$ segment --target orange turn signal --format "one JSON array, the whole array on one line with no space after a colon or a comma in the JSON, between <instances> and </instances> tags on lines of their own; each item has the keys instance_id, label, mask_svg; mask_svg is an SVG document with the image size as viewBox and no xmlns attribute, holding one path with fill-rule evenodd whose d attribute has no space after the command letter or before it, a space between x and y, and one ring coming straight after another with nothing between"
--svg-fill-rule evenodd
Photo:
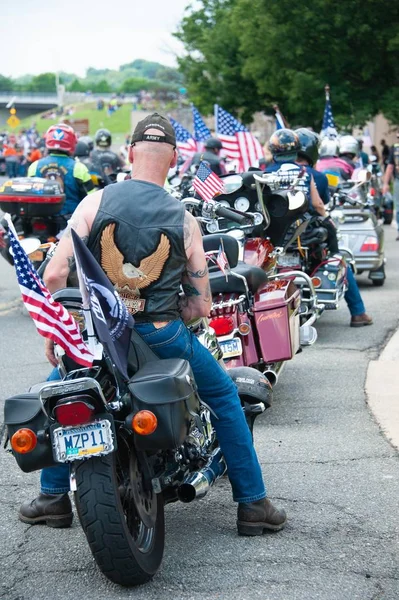
<instances>
[{"instance_id":1,"label":"orange turn signal","mask_svg":"<svg viewBox=\"0 0 399 600\"><path fill-rule=\"evenodd\" d=\"M245 322L243 322L238 326L238 330L241 335L245 336L249 334L251 329L250 324Z\"/></svg>"},{"instance_id":2,"label":"orange turn signal","mask_svg":"<svg viewBox=\"0 0 399 600\"><path fill-rule=\"evenodd\" d=\"M313 277L312 280L313 286L316 288L320 287L322 283L322 281L320 277Z\"/></svg>"},{"instance_id":3,"label":"orange turn signal","mask_svg":"<svg viewBox=\"0 0 399 600\"><path fill-rule=\"evenodd\" d=\"M132 427L135 432L140 435L150 435L156 430L158 423L156 415L150 411L146 410L142 410L135 414L132 421Z\"/></svg>"},{"instance_id":4,"label":"orange turn signal","mask_svg":"<svg viewBox=\"0 0 399 600\"><path fill-rule=\"evenodd\" d=\"M37 443L37 436L32 430L27 428L23 428L15 432L11 438L11 443L12 449L16 452L20 454L25 454L30 452L36 447Z\"/></svg>"}]
</instances>

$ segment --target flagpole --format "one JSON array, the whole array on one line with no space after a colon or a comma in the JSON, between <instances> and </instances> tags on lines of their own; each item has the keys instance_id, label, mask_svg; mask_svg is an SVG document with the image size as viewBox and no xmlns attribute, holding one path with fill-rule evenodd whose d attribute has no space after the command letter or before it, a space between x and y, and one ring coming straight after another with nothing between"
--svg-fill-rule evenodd
<instances>
[{"instance_id":1,"label":"flagpole","mask_svg":"<svg viewBox=\"0 0 399 600\"><path fill-rule=\"evenodd\" d=\"M325 92L325 98L327 102L329 101L330 97L330 88L329 84L326 84L324 88Z\"/></svg>"},{"instance_id":2,"label":"flagpole","mask_svg":"<svg viewBox=\"0 0 399 600\"><path fill-rule=\"evenodd\" d=\"M216 136L218 133L218 121L217 117L218 113L218 105L216 104L214 104L214 110L215 126L215 130Z\"/></svg>"},{"instance_id":3,"label":"flagpole","mask_svg":"<svg viewBox=\"0 0 399 600\"><path fill-rule=\"evenodd\" d=\"M273 106L275 113L279 114L282 120L285 127L286 128L288 128L288 124L284 116L281 111L280 112L279 106L276 102Z\"/></svg>"}]
</instances>

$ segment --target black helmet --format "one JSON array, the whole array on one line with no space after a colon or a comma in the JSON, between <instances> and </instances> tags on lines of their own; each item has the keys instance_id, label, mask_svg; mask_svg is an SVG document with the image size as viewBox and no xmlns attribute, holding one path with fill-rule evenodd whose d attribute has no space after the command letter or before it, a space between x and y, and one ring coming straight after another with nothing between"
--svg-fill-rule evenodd
<instances>
[{"instance_id":1,"label":"black helmet","mask_svg":"<svg viewBox=\"0 0 399 600\"><path fill-rule=\"evenodd\" d=\"M88 145L90 152L94 149L94 143L93 138L87 135L85 136L81 136L78 141L82 141L84 142Z\"/></svg>"},{"instance_id":2,"label":"black helmet","mask_svg":"<svg viewBox=\"0 0 399 600\"><path fill-rule=\"evenodd\" d=\"M219 139L212 137L205 141L205 149L206 149L215 150L213 149L221 150L222 148L222 143Z\"/></svg>"},{"instance_id":3,"label":"black helmet","mask_svg":"<svg viewBox=\"0 0 399 600\"><path fill-rule=\"evenodd\" d=\"M300 150L300 142L296 133L292 130L284 128L274 132L269 141L268 146L273 158L277 162L293 161L296 159L298 150Z\"/></svg>"},{"instance_id":4,"label":"black helmet","mask_svg":"<svg viewBox=\"0 0 399 600\"><path fill-rule=\"evenodd\" d=\"M112 141L112 137L110 131L106 129L100 129L96 132L95 137L95 141L96 145L100 147L107 148L111 146Z\"/></svg>"},{"instance_id":5,"label":"black helmet","mask_svg":"<svg viewBox=\"0 0 399 600\"><path fill-rule=\"evenodd\" d=\"M311 167L317 162L319 155L318 148L319 140L319 136L314 132L308 129L304 128L300 128L295 131L299 139L300 145L300 149L298 152L298 157L305 159Z\"/></svg>"},{"instance_id":6,"label":"black helmet","mask_svg":"<svg viewBox=\"0 0 399 600\"><path fill-rule=\"evenodd\" d=\"M75 148L74 156L77 157L88 157L90 154L90 148L86 141L85 141L81 138L80 138Z\"/></svg>"}]
</instances>

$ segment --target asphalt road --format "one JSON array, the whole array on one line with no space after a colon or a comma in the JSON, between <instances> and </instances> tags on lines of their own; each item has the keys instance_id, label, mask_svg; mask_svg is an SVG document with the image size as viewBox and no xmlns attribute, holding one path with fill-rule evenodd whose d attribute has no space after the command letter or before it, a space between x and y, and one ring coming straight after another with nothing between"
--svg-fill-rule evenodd
<instances>
[{"instance_id":1,"label":"asphalt road","mask_svg":"<svg viewBox=\"0 0 399 600\"><path fill-rule=\"evenodd\" d=\"M368 361L375 358L399 323L399 268L397 259L399 247L394 230L388 227L386 231L388 261L386 286L375 289L364 275L359 280L366 305L375 322L371 328L350 329L347 307L324 315L318 326L319 338L317 344L297 356L286 368L276 389L274 406L258 419L255 435L257 448L271 499L288 511L289 521L284 531L255 538L237 537L235 528L236 508L232 502L228 482L223 480L200 502L188 505L173 504L166 509L166 547L162 568L149 585L129 590L108 583L95 566L77 519L71 529L61 530L23 525L17 518L18 505L38 493L38 475L20 473L12 456L0 449L0 598L7 600L91 600L95 599L178 600L397 600L399 596L399 483L398 454L382 435L368 408L364 390ZM0 260L0 318L1 412L4 398L23 391L30 385L44 379L50 370L43 356L43 344L29 318L21 310L12 268Z\"/></svg>"}]
</instances>

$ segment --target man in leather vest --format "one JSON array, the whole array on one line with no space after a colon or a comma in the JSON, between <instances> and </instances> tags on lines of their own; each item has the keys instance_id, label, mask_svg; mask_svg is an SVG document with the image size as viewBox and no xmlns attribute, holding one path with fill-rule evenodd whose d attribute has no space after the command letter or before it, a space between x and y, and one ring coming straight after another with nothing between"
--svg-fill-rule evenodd
<instances>
[{"instance_id":1,"label":"man in leather vest","mask_svg":"<svg viewBox=\"0 0 399 600\"><path fill-rule=\"evenodd\" d=\"M177 155L174 130L166 118L154 113L137 124L129 151L129 160L132 164L132 179L109 186L84 200L72 216L69 226L45 272L44 281L52 293L65 286L73 253L70 229L74 229L86 243L120 293L135 318L137 331L160 358L184 358L190 362L201 398L212 408L217 417L214 421L218 439L226 460L234 499L238 504L238 532L247 535L260 535L264 529L281 530L287 521L285 511L276 509L267 498L261 471L235 385L227 373L184 324L194 318L208 316L211 306L211 294L206 260L200 230L194 217L175 199L164 190L163 185L169 169L176 165ZM72 511L68 495L69 483L68 469L63 465L42 471L41 492L38 498L21 506L19 518L29 524L44 523L55 527L72 523ZM46 357L56 367L52 340L46 340ZM180 284L185 292L180 300Z\"/></svg>"}]
</instances>

